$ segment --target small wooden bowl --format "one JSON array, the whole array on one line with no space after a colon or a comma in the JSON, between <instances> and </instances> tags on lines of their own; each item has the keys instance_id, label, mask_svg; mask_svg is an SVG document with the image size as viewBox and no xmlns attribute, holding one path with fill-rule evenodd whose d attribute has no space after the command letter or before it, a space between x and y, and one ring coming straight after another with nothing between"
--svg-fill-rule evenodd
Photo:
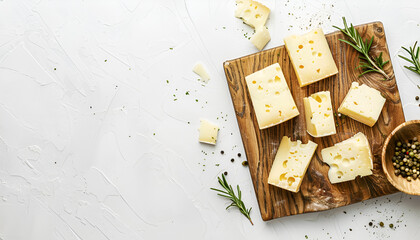
<instances>
[{"instance_id":1,"label":"small wooden bowl","mask_svg":"<svg viewBox=\"0 0 420 240\"><path fill-rule=\"evenodd\" d=\"M408 194L415 195L420 195L420 179L414 180L410 182L404 178L400 176L396 176L394 172L394 167L392 163L392 157L394 156L395 146L398 141L404 142L415 137L420 138L420 120L413 120L403 123L395 128L387 138L384 143L381 156L383 170L387 178L391 184L399 190Z\"/></svg>"}]
</instances>

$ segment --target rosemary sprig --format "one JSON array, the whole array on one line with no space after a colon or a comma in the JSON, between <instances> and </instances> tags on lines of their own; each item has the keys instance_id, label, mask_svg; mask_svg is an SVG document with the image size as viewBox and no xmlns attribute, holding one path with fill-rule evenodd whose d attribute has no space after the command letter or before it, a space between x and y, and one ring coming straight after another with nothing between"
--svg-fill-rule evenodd
<instances>
[{"instance_id":1,"label":"rosemary sprig","mask_svg":"<svg viewBox=\"0 0 420 240\"><path fill-rule=\"evenodd\" d=\"M350 45L361 54L360 58L361 60L359 64L356 69L360 68L363 72L359 76L359 77L367 73L376 72L382 74L385 78L385 80L389 80L390 78L383 70L384 65L388 63L389 60L384 62L382 56L382 51L378 57L372 58L369 54L372 44L374 40L374 36L369 40L364 41L358 31L354 28L353 24L350 24L350 28L347 24L345 17L343 17L344 28L340 28L336 26L332 26L339 30L349 37L350 41L343 39L338 39L341 41Z\"/></svg>"},{"instance_id":2,"label":"rosemary sprig","mask_svg":"<svg viewBox=\"0 0 420 240\"><path fill-rule=\"evenodd\" d=\"M403 46L402 47L404 50L410 54L411 60L406 57L400 55L398 56L414 65L412 66L403 66L406 68L418 74L420 74L420 62L419 57L420 47L417 46L417 41L416 41L413 47L409 47L409 49L408 49Z\"/></svg>"},{"instance_id":3,"label":"rosemary sprig","mask_svg":"<svg viewBox=\"0 0 420 240\"><path fill-rule=\"evenodd\" d=\"M222 173L222 178L218 177L218 180L219 184L226 190L221 190L213 188L209 188L212 190L219 192L218 195L227 198L231 200L231 204L230 205L226 207L226 210L230 208L231 207L237 207L239 210L250 222L253 226L253 223L251 219L250 214L252 208L246 209L245 205L241 199L241 192L238 184L237 187L238 196L236 196L234 191L231 185L228 184L223 174Z\"/></svg>"}]
</instances>

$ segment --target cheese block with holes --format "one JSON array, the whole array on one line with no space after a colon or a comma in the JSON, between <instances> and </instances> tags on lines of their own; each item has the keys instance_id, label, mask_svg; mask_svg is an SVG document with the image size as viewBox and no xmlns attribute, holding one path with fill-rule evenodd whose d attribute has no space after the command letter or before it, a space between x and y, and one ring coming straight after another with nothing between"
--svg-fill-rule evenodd
<instances>
[{"instance_id":1,"label":"cheese block with holes","mask_svg":"<svg viewBox=\"0 0 420 240\"><path fill-rule=\"evenodd\" d=\"M240 18L247 24L256 29L260 28L264 26L267 20L270 13L270 9L262 4L258 2L250 0L236 0L237 8L235 12L235 17Z\"/></svg>"},{"instance_id":2,"label":"cheese block with holes","mask_svg":"<svg viewBox=\"0 0 420 240\"><path fill-rule=\"evenodd\" d=\"M299 112L294 101L280 66L277 62L267 67L245 77L247 85L251 98L258 124L260 129L264 129L279 124L299 115Z\"/></svg>"},{"instance_id":3,"label":"cheese block with holes","mask_svg":"<svg viewBox=\"0 0 420 240\"><path fill-rule=\"evenodd\" d=\"M322 137L331 135L336 134L336 131L334 119L330 94L330 91L323 91L321 92L315 93L308 97L304 98L305 115L307 131L311 136L316 137Z\"/></svg>"},{"instance_id":4,"label":"cheese block with holes","mask_svg":"<svg viewBox=\"0 0 420 240\"><path fill-rule=\"evenodd\" d=\"M352 82L350 89L337 111L341 113L350 117L371 127L375 124L379 117L386 100L379 91L364 84L360 85L356 82Z\"/></svg>"},{"instance_id":5,"label":"cheese block with holes","mask_svg":"<svg viewBox=\"0 0 420 240\"><path fill-rule=\"evenodd\" d=\"M289 137L284 136L281 142L274 161L268 178L268 183L275 186L294 192L298 192L303 179L310 162L315 151L317 147L317 144L309 140L307 144L302 144L300 140L296 141L291 141Z\"/></svg>"},{"instance_id":6,"label":"cheese block with holes","mask_svg":"<svg viewBox=\"0 0 420 240\"><path fill-rule=\"evenodd\" d=\"M284 42L296 74L301 87L305 86L331 76L337 74L338 70L333 58L324 34L321 28L317 28L308 33L299 36L297 35L293 35L285 38Z\"/></svg>"},{"instance_id":7,"label":"cheese block with holes","mask_svg":"<svg viewBox=\"0 0 420 240\"><path fill-rule=\"evenodd\" d=\"M330 166L328 173L329 180L333 184L353 180L358 176L367 176L372 174L373 165L373 161L369 143L366 137L363 133L359 132L352 137L334 145L334 146L327 148L321 150L322 160Z\"/></svg>"}]
</instances>

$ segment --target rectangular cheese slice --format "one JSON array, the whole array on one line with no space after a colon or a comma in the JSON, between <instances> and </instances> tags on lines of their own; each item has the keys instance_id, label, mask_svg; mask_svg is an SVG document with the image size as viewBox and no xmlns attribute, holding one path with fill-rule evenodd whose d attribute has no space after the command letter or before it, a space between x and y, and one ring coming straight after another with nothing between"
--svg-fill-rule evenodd
<instances>
[{"instance_id":1,"label":"rectangular cheese slice","mask_svg":"<svg viewBox=\"0 0 420 240\"><path fill-rule=\"evenodd\" d=\"M258 28L250 40L258 50L262 50L271 39L268 29L264 26L259 28Z\"/></svg>"},{"instance_id":2,"label":"rectangular cheese slice","mask_svg":"<svg viewBox=\"0 0 420 240\"><path fill-rule=\"evenodd\" d=\"M193 72L199 75L202 81L206 83L210 80L210 76L209 76L208 72L202 63L196 63L193 68Z\"/></svg>"},{"instance_id":3,"label":"rectangular cheese slice","mask_svg":"<svg viewBox=\"0 0 420 240\"><path fill-rule=\"evenodd\" d=\"M336 131L334 119L330 94L330 91L323 91L321 92L315 93L308 97L304 98L305 115L307 131L311 136L316 137L322 137L330 135L336 134Z\"/></svg>"},{"instance_id":4,"label":"rectangular cheese slice","mask_svg":"<svg viewBox=\"0 0 420 240\"><path fill-rule=\"evenodd\" d=\"M358 176L367 176L372 174L373 165L373 161L369 143L365 135L359 132L354 136L331 147L322 149L321 153L323 162L327 163L330 167L328 174L329 179L332 184L353 180Z\"/></svg>"},{"instance_id":5,"label":"rectangular cheese slice","mask_svg":"<svg viewBox=\"0 0 420 240\"><path fill-rule=\"evenodd\" d=\"M378 119L386 100L381 94L378 90L374 89L363 84L359 86L358 82L353 82L349 91L337 111L371 127L375 124Z\"/></svg>"},{"instance_id":6,"label":"rectangular cheese slice","mask_svg":"<svg viewBox=\"0 0 420 240\"><path fill-rule=\"evenodd\" d=\"M315 151L317 147L317 144L309 140L307 144L302 144L300 140L292 142L288 136L284 136L281 142L274 161L268 178L268 183L275 186L294 192L298 192L303 179L310 162Z\"/></svg>"},{"instance_id":7,"label":"rectangular cheese slice","mask_svg":"<svg viewBox=\"0 0 420 240\"><path fill-rule=\"evenodd\" d=\"M240 18L248 25L257 29L264 26L267 20L270 13L270 9L262 4L258 2L250 0L236 0L237 8L235 12L235 17Z\"/></svg>"},{"instance_id":8,"label":"rectangular cheese slice","mask_svg":"<svg viewBox=\"0 0 420 240\"><path fill-rule=\"evenodd\" d=\"M265 68L245 77L247 85L255 112L259 127L261 129L267 128L281 123L299 115L299 112L294 101L280 66L278 62Z\"/></svg>"},{"instance_id":9,"label":"rectangular cheese slice","mask_svg":"<svg viewBox=\"0 0 420 240\"><path fill-rule=\"evenodd\" d=\"M199 137L199 141L203 143L211 144L215 145L216 144L219 128L216 124L214 124L207 120L203 119L200 120Z\"/></svg>"},{"instance_id":10,"label":"rectangular cheese slice","mask_svg":"<svg viewBox=\"0 0 420 240\"><path fill-rule=\"evenodd\" d=\"M329 77L338 73L338 70L333 58L324 34L321 28L317 28L308 33L300 36L294 35L284 38L284 42L292 63L300 85L302 87L320 80Z\"/></svg>"}]
</instances>

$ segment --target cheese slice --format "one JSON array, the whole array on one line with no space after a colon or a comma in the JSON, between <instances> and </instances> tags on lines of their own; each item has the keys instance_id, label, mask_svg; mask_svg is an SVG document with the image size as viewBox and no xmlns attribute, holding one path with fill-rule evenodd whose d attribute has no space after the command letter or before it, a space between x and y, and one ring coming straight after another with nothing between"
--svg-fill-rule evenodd
<instances>
[{"instance_id":1,"label":"cheese slice","mask_svg":"<svg viewBox=\"0 0 420 240\"><path fill-rule=\"evenodd\" d=\"M292 142L288 136L284 136L281 142L271 169L268 179L268 183L275 186L294 192L298 192L303 179L310 162L315 151L317 147L317 144L309 140L307 144L302 144L300 140Z\"/></svg>"},{"instance_id":2,"label":"cheese slice","mask_svg":"<svg viewBox=\"0 0 420 240\"><path fill-rule=\"evenodd\" d=\"M210 80L210 76L209 76L208 72L202 63L196 63L193 68L193 72L194 72L200 76L201 80L202 81L206 83Z\"/></svg>"},{"instance_id":3,"label":"cheese slice","mask_svg":"<svg viewBox=\"0 0 420 240\"><path fill-rule=\"evenodd\" d=\"M294 101L285 79L279 63L276 63L265 68L245 77L245 78L250 95L260 130L261 129L267 128L281 123L299 115L299 112Z\"/></svg>"},{"instance_id":4,"label":"cheese slice","mask_svg":"<svg viewBox=\"0 0 420 240\"><path fill-rule=\"evenodd\" d=\"M256 29L257 29L264 26L267 20L270 13L270 9L262 4L258 2L250 0L236 0L237 8L235 12L235 17L240 18L247 24Z\"/></svg>"},{"instance_id":5,"label":"cheese slice","mask_svg":"<svg viewBox=\"0 0 420 240\"><path fill-rule=\"evenodd\" d=\"M331 76L337 74L338 70L333 58L324 34L321 28L317 28L308 33L299 36L293 35L285 38L284 42L292 63L300 85L302 87Z\"/></svg>"},{"instance_id":6,"label":"cheese slice","mask_svg":"<svg viewBox=\"0 0 420 240\"><path fill-rule=\"evenodd\" d=\"M386 100L381 94L378 90L371 88L364 84L360 85L356 82L353 82L349 91L337 111L371 127L375 124L378 119Z\"/></svg>"},{"instance_id":7,"label":"cheese slice","mask_svg":"<svg viewBox=\"0 0 420 240\"><path fill-rule=\"evenodd\" d=\"M372 174L373 164L372 156L368 140L364 134L359 132L354 136L331 147L322 149L321 153L323 161L329 165L330 167L328 174L329 179L332 184L342 182L353 180L358 176L367 176Z\"/></svg>"},{"instance_id":8,"label":"cheese slice","mask_svg":"<svg viewBox=\"0 0 420 240\"><path fill-rule=\"evenodd\" d=\"M315 93L308 97L304 98L305 115L307 131L311 136L316 137L322 137L331 135L336 134L336 130L335 125L333 114L331 99L329 91L325 91L321 92Z\"/></svg>"},{"instance_id":9,"label":"cheese slice","mask_svg":"<svg viewBox=\"0 0 420 240\"><path fill-rule=\"evenodd\" d=\"M199 141L203 143L211 144L215 145L216 144L219 128L216 124L214 124L207 120L203 119L200 120L199 137Z\"/></svg>"},{"instance_id":10,"label":"cheese slice","mask_svg":"<svg viewBox=\"0 0 420 240\"><path fill-rule=\"evenodd\" d=\"M255 33L251 38L250 40L258 50L262 50L271 39L268 29L264 26L259 28L257 28Z\"/></svg>"}]
</instances>

